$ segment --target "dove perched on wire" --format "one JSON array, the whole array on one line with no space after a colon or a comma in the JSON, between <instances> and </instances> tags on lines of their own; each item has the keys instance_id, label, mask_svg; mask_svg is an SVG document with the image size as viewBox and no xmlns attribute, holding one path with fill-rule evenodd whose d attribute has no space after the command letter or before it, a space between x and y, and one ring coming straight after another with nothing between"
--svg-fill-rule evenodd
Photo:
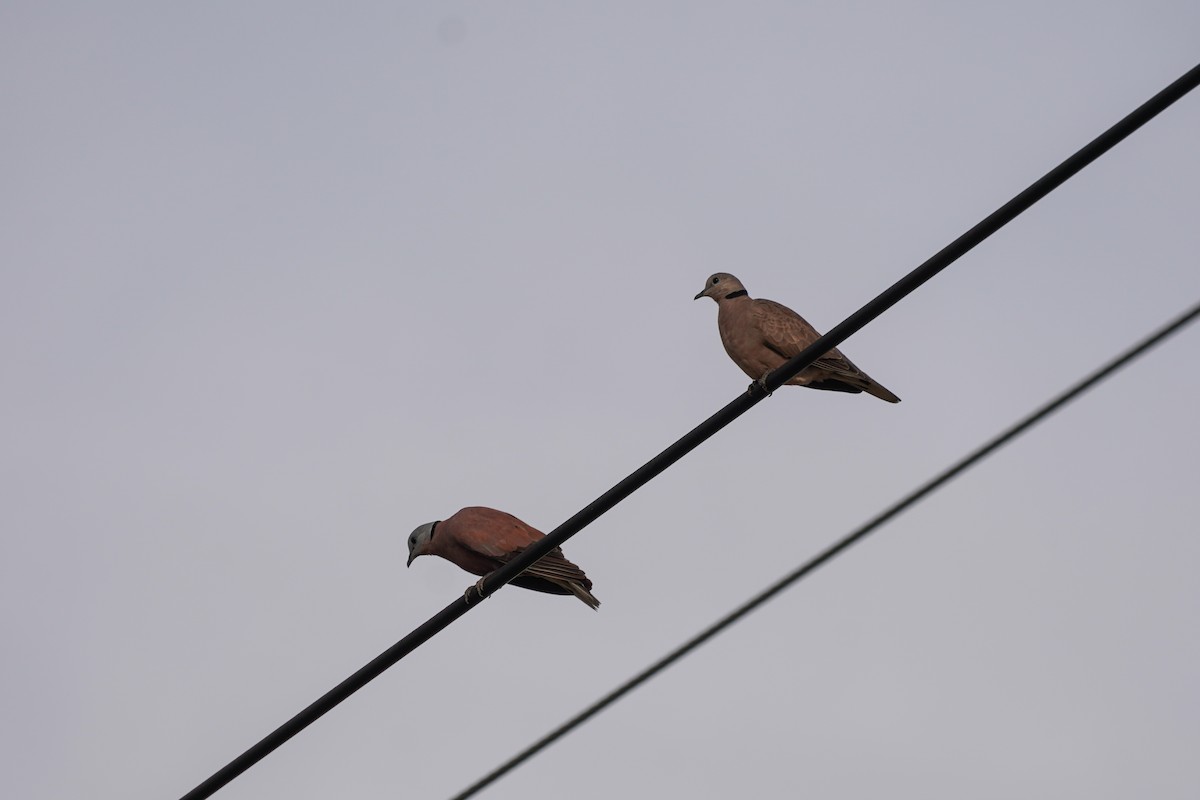
<instances>
[{"instance_id":1,"label":"dove perched on wire","mask_svg":"<svg viewBox=\"0 0 1200 800\"><path fill-rule=\"evenodd\" d=\"M799 315L785 306L770 300L751 298L738 278L728 273L715 273L708 278L704 289L694 298L710 297L718 304L718 327L722 343L729 356L745 373L761 385L767 375L816 341L822 335ZM891 403L899 403L900 399L857 367L834 347L786 383L815 389L855 393L865 392Z\"/></svg>"},{"instance_id":2,"label":"dove perched on wire","mask_svg":"<svg viewBox=\"0 0 1200 800\"><path fill-rule=\"evenodd\" d=\"M409 555L408 566L421 555L437 555L476 575L485 576L499 568L534 543L543 538L544 534L510 514L486 507L466 507L445 520L427 523L415 528L408 540ZM511 581L514 585L546 593L575 596L594 610L601 603L591 592L592 583L579 567L565 558L560 548L556 547Z\"/></svg>"}]
</instances>

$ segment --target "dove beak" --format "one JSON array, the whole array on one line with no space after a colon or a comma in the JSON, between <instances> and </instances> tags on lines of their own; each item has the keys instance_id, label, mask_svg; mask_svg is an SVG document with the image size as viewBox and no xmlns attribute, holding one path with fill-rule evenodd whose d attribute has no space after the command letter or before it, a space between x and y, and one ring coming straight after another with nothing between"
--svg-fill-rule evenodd
<instances>
[{"instance_id":1,"label":"dove beak","mask_svg":"<svg viewBox=\"0 0 1200 800\"><path fill-rule=\"evenodd\" d=\"M706 295L704 290L696 295L695 294L694 300L697 300Z\"/></svg>"},{"instance_id":2,"label":"dove beak","mask_svg":"<svg viewBox=\"0 0 1200 800\"><path fill-rule=\"evenodd\" d=\"M408 558L407 562L406 567L411 567L411 564L417 555L415 552L411 552Z\"/></svg>"}]
</instances>

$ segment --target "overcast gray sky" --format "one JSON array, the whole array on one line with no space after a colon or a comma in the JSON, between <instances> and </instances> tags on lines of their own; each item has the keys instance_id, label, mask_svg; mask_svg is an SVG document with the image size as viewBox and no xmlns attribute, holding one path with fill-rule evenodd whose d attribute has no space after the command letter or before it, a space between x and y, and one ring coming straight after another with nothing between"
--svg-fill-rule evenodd
<instances>
[{"instance_id":1,"label":"overcast gray sky","mask_svg":"<svg viewBox=\"0 0 1200 800\"><path fill-rule=\"evenodd\" d=\"M5 484L0 561L0 741L6 798L161 798L181 795L460 594L473 578L434 558L404 568L407 532L469 504L494 505L548 531L744 389L748 381L720 349L712 303L691 301L710 272L727 271L826 330L1200 60L1200 3L1180 2L836 3L453 2L437 3L4 3L0 8L0 466ZM1200 785L1199 331L1189 330L496 785L488 797L1196 798ZM904 401L784 389L567 544L604 606L507 588L219 793L219 798L446 797L1200 297L1200 96L1189 96L842 347Z\"/></svg>"}]
</instances>

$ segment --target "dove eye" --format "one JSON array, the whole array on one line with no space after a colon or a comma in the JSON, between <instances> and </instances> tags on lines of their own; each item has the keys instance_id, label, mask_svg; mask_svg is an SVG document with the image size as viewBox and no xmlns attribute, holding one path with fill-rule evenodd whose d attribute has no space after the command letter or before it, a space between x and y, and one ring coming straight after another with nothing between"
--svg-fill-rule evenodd
<instances>
[{"instance_id":1,"label":"dove eye","mask_svg":"<svg viewBox=\"0 0 1200 800\"><path fill-rule=\"evenodd\" d=\"M716 285L720 281L719 277L714 276L712 279L712 284Z\"/></svg>"}]
</instances>

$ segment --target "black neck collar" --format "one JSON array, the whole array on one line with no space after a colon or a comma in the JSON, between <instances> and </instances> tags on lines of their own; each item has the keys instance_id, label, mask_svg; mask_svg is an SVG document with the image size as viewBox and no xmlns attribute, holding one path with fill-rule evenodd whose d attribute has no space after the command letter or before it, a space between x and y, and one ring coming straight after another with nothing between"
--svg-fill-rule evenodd
<instances>
[{"instance_id":1,"label":"black neck collar","mask_svg":"<svg viewBox=\"0 0 1200 800\"><path fill-rule=\"evenodd\" d=\"M748 294L747 290L741 289L730 293L724 296L724 299L728 300L730 299L747 296Z\"/></svg>"}]
</instances>

